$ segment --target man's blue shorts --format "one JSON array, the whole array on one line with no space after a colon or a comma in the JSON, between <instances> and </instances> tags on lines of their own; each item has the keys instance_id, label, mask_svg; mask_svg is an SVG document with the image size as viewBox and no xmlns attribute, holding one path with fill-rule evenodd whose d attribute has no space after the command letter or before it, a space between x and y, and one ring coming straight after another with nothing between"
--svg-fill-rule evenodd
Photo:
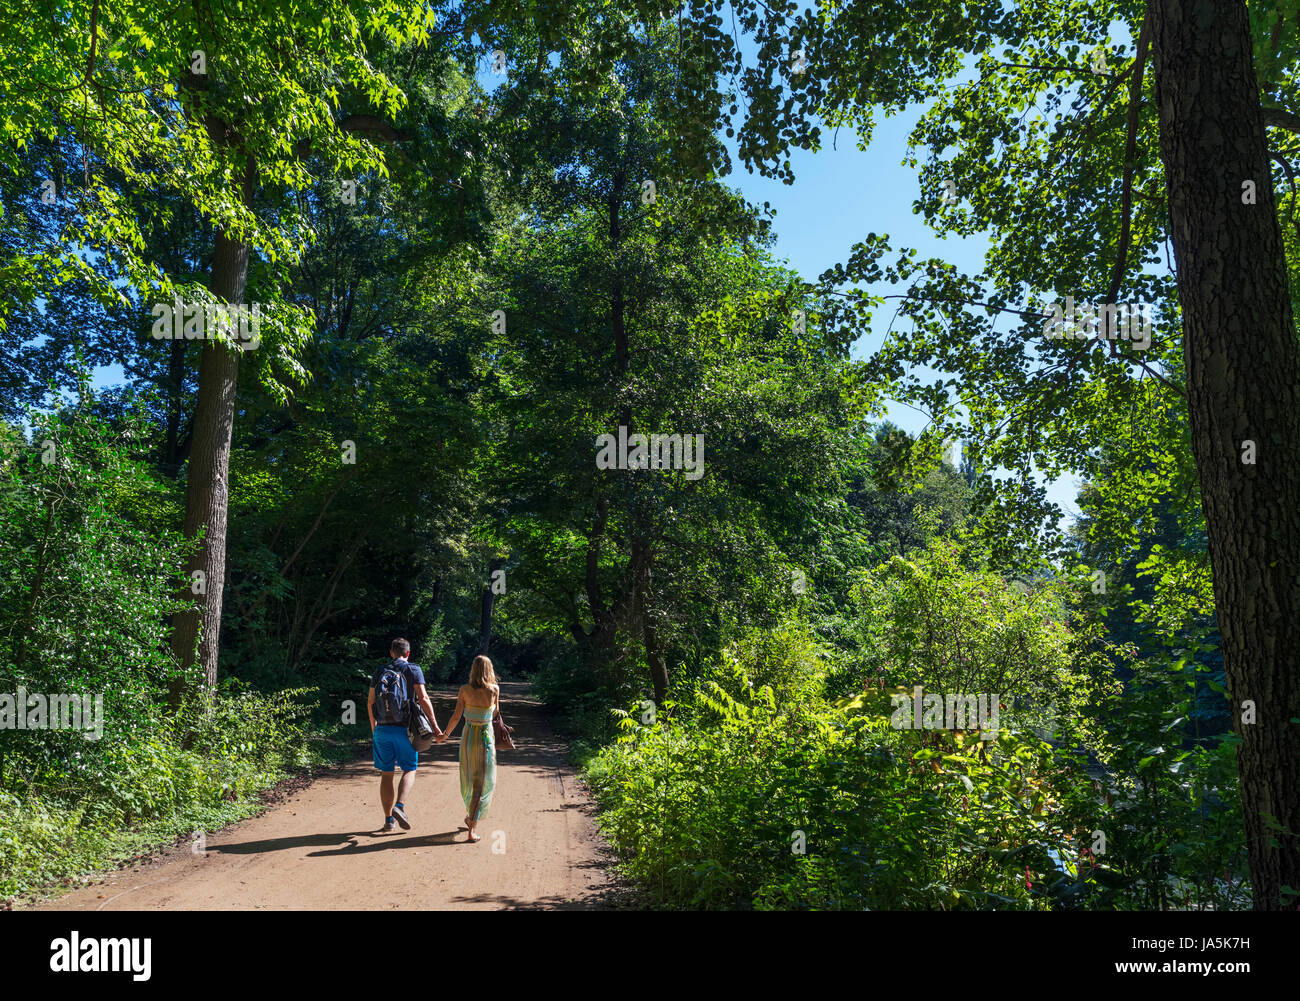
<instances>
[{"instance_id":1,"label":"man's blue shorts","mask_svg":"<svg viewBox=\"0 0 1300 1001\"><path fill-rule=\"evenodd\" d=\"M373 757L374 767L381 772L394 772L394 764L403 771L415 771L418 766L418 754L410 741L406 727L393 725L379 725L373 730Z\"/></svg>"}]
</instances>

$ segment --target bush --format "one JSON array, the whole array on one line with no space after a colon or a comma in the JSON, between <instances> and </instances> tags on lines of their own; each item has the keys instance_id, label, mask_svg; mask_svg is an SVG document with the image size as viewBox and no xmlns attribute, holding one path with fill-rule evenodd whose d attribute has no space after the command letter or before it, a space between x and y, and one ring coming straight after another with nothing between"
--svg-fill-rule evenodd
<instances>
[{"instance_id":1,"label":"bush","mask_svg":"<svg viewBox=\"0 0 1300 1001\"><path fill-rule=\"evenodd\" d=\"M598 823L617 849L623 871L659 905L680 908L1005 908L1226 907L1245 903L1240 810L1230 736L1180 740L1196 697L1198 673L1211 671L1186 650L1173 666L1138 661L1124 690L1111 678L1110 661L1131 659L1132 649L1107 644L1067 579L1008 584L953 543L938 541L909 560L894 558L867 574L857 588L856 649L824 650L809 625L792 620L769 631L750 630L724 650L715 671L650 719L638 707L613 713L622 736L587 760L585 774L600 807ZM894 729L887 682L945 692L999 694L1016 708L1001 714L996 732Z\"/></svg>"},{"instance_id":2,"label":"bush","mask_svg":"<svg viewBox=\"0 0 1300 1001\"><path fill-rule=\"evenodd\" d=\"M629 684L621 684L594 670L590 664L575 655L549 658L532 679L532 688L554 715L556 726L575 738L572 755L580 764L585 762L593 748L605 745L615 739L618 732L609 708L637 698L636 688Z\"/></svg>"},{"instance_id":3,"label":"bush","mask_svg":"<svg viewBox=\"0 0 1300 1001\"><path fill-rule=\"evenodd\" d=\"M1116 688L1107 661L1097 645L1098 629L1077 612L1079 597L1068 580L1056 577L1010 583L986 568L982 552L952 540L936 539L910 559L896 556L867 573L852 591L859 615L850 636L857 649L831 683L837 695L894 685L909 692L917 685L939 694L997 694L1013 725L1030 727L1056 741L1096 743L1102 739L1097 729L1089 726L1085 709Z\"/></svg>"},{"instance_id":4,"label":"bush","mask_svg":"<svg viewBox=\"0 0 1300 1001\"><path fill-rule=\"evenodd\" d=\"M178 669L168 645L170 616L184 604L177 598L188 543L166 528L166 499L175 486L162 483L132 452L144 436L138 416L107 421L84 408L33 416L33 442L0 425L0 520L5 532L0 568L0 691L102 696L102 734L96 739L64 729L0 729L0 896L109 863L130 848L198 827L226 823L255 808L248 797L316 759L311 736L302 723L312 688L261 696L233 682L176 716L166 706L167 685Z\"/></svg>"},{"instance_id":5,"label":"bush","mask_svg":"<svg viewBox=\"0 0 1300 1001\"><path fill-rule=\"evenodd\" d=\"M817 689L822 673L816 644L806 626L789 622L764 636L750 633L727 649L718 672L646 724L638 710L615 712L624 735L592 758L584 772L600 807L599 824L618 850L624 873L663 906L701 908L971 908L1052 906L1071 885L1057 858L1071 856L1076 842L1070 790L1078 773L1060 762L1049 744L1028 733L1003 728L993 742L954 733L894 730L887 710L855 698L829 705Z\"/></svg>"},{"instance_id":6,"label":"bush","mask_svg":"<svg viewBox=\"0 0 1300 1001\"><path fill-rule=\"evenodd\" d=\"M93 742L61 730L0 731L0 787L36 783L50 787L76 780L104 754L155 730L156 705L175 666L167 643L169 617L184 605L176 597L188 544L178 535L148 524L165 490L130 450L143 434L138 416L113 424L81 410L33 416L33 443L12 436L0 444L0 520L6 535L0 566L0 690L102 696L105 739Z\"/></svg>"},{"instance_id":7,"label":"bush","mask_svg":"<svg viewBox=\"0 0 1300 1001\"><path fill-rule=\"evenodd\" d=\"M702 685L688 700L669 706L654 724L644 726L634 713L618 713L625 735L590 761L585 773L600 807L600 827L618 849L623 871L663 906L682 908L935 908L1048 907L1066 880L1051 853L1068 847L1062 805L1069 776L1054 764L1051 747L1030 735L1002 732L992 746L969 745L959 735L896 731L886 717L779 697L770 686L755 687L746 679L744 657L734 650L727 678Z\"/></svg>"},{"instance_id":8,"label":"bush","mask_svg":"<svg viewBox=\"0 0 1300 1001\"><path fill-rule=\"evenodd\" d=\"M299 724L316 690L304 689L267 696L226 688L196 720L187 742L183 719L167 719L150 735L135 734L130 741L112 741L75 771L73 781L54 786L27 785L24 795L0 790L0 896L109 864L126 846L139 847L199 828L212 829L257 810L254 794L316 761L315 737Z\"/></svg>"}]
</instances>

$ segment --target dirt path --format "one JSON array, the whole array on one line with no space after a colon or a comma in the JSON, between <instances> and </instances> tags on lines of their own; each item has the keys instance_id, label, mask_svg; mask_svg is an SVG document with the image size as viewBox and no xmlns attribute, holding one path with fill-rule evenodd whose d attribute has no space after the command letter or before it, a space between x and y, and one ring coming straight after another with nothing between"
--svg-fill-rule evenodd
<instances>
[{"instance_id":1,"label":"dirt path","mask_svg":"<svg viewBox=\"0 0 1300 1001\"><path fill-rule=\"evenodd\" d=\"M378 775L368 757L315 782L266 813L207 837L205 856L183 845L140 869L117 872L37 908L54 910L437 909L582 908L594 906L607 883L604 849L567 759L565 746L547 726L525 684L502 685L502 711L515 730L516 751L499 750L497 787L490 811L480 824L481 843L466 843L458 781L459 726L456 736L422 754L415 786L406 803L413 829L388 835L376 832L382 823ZM431 691L440 724L446 726L454 704L454 691Z\"/></svg>"}]
</instances>

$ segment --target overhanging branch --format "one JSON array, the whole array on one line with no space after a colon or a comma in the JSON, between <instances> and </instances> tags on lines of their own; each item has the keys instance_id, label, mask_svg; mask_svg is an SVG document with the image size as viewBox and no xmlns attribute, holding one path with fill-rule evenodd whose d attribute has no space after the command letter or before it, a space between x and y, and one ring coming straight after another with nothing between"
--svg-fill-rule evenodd
<instances>
[{"instance_id":1,"label":"overhanging branch","mask_svg":"<svg viewBox=\"0 0 1300 1001\"><path fill-rule=\"evenodd\" d=\"M1266 126L1276 127L1300 135L1300 115L1283 108L1271 107L1263 107L1262 111L1263 119Z\"/></svg>"},{"instance_id":2,"label":"overhanging branch","mask_svg":"<svg viewBox=\"0 0 1300 1001\"><path fill-rule=\"evenodd\" d=\"M1151 35L1151 14L1149 8L1139 34L1133 74L1130 83L1128 116L1121 201L1121 230L1116 262L1112 271L1111 280L1104 302L1108 304L1115 304L1123 280L1131 238L1133 171L1136 158L1136 139L1146 58ZM1111 340L1110 349L1112 357L1118 356L1118 344Z\"/></svg>"}]
</instances>

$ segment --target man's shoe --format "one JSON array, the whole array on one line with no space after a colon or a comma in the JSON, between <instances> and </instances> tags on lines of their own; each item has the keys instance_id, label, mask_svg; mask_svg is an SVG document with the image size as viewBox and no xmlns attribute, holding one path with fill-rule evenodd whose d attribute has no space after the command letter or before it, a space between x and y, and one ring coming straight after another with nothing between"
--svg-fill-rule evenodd
<instances>
[{"instance_id":1,"label":"man's shoe","mask_svg":"<svg viewBox=\"0 0 1300 1001\"><path fill-rule=\"evenodd\" d=\"M383 829L383 833L392 833L396 831L397 827L395 820L391 817L386 819Z\"/></svg>"},{"instance_id":2,"label":"man's shoe","mask_svg":"<svg viewBox=\"0 0 1300 1001\"><path fill-rule=\"evenodd\" d=\"M402 805L399 804L394 806L392 815L400 826L405 830L411 830L411 825Z\"/></svg>"}]
</instances>

